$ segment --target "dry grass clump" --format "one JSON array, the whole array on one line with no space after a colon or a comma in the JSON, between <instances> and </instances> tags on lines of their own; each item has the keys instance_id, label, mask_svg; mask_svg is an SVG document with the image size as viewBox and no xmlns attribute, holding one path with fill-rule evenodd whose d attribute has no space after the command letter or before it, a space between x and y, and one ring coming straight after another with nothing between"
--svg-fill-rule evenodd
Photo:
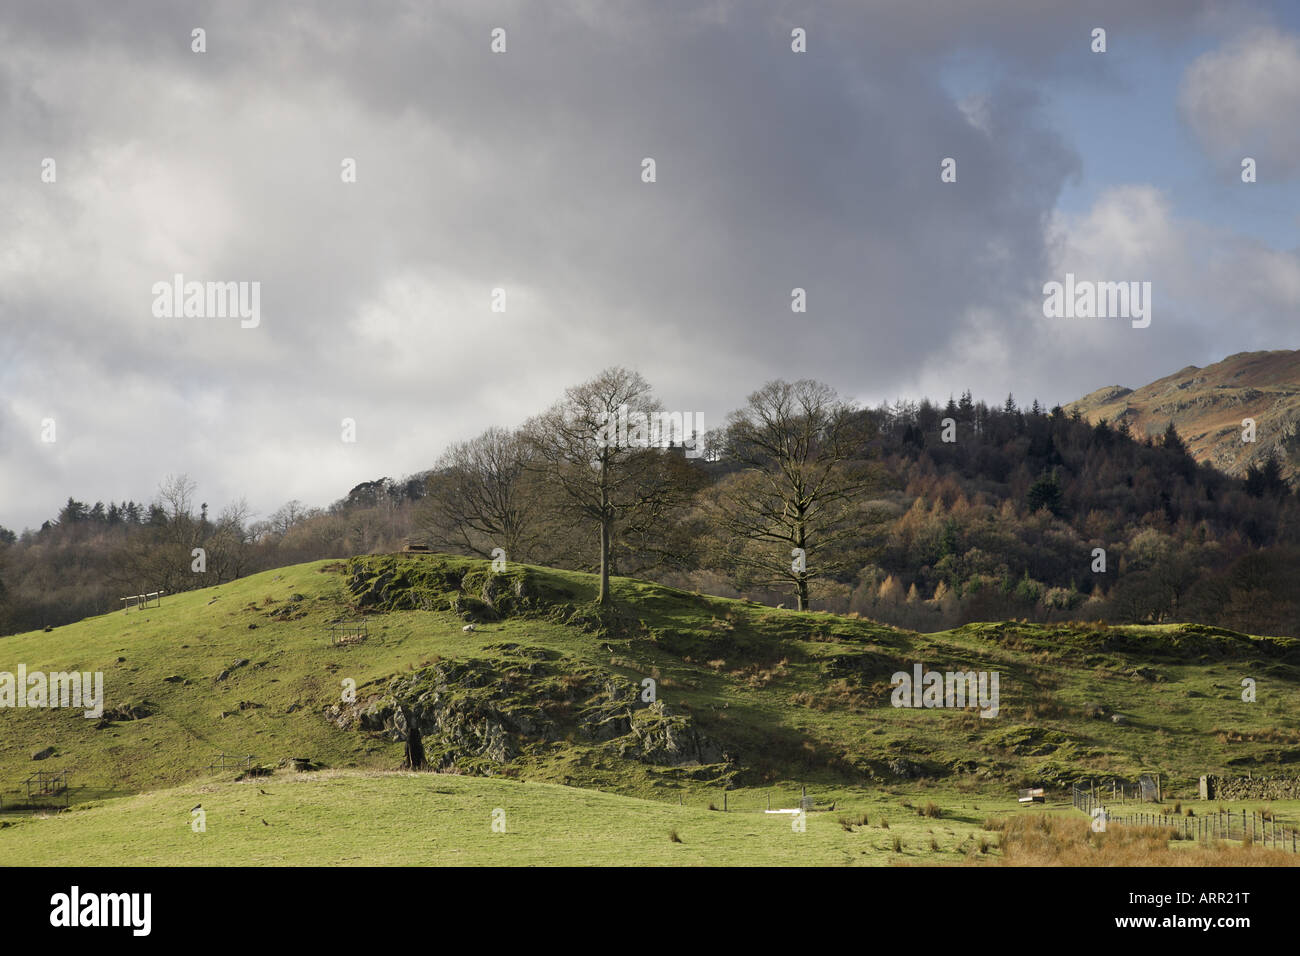
<instances>
[{"instance_id":1,"label":"dry grass clump","mask_svg":"<svg viewBox=\"0 0 1300 956\"><path fill-rule=\"evenodd\" d=\"M756 689L766 687L774 681L789 676L788 659L783 658L774 665L750 664L740 669L729 672L729 676L745 680L749 687Z\"/></svg>"},{"instance_id":2,"label":"dry grass clump","mask_svg":"<svg viewBox=\"0 0 1300 956\"><path fill-rule=\"evenodd\" d=\"M845 711L855 713L866 713L878 704L878 700L875 696L875 687L866 692L843 678L832 681L815 692L800 691L791 695L790 700L796 705L820 711Z\"/></svg>"},{"instance_id":3,"label":"dry grass clump","mask_svg":"<svg viewBox=\"0 0 1300 956\"><path fill-rule=\"evenodd\" d=\"M1217 728L1211 731L1220 743L1263 743L1293 745L1300 744L1300 736L1293 730L1283 730L1276 728L1270 728L1252 731L1245 731Z\"/></svg>"},{"instance_id":4,"label":"dry grass clump","mask_svg":"<svg viewBox=\"0 0 1300 956\"><path fill-rule=\"evenodd\" d=\"M855 827L864 827L868 825L868 815L864 813L856 814L844 814L839 817L838 821L842 828L847 832L853 832Z\"/></svg>"},{"instance_id":5,"label":"dry grass clump","mask_svg":"<svg viewBox=\"0 0 1300 956\"><path fill-rule=\"evenodd\" d=\"M1000 862L1004 865L1038 866L1300 866L1300 855L1283 851L1230 843L1194 844L1175 839L1168 828L1112 824L1105 832L1093 832L1089 820L1037 814L986 821L985 827L999 832Z\"/></svg>"}]
</instances>

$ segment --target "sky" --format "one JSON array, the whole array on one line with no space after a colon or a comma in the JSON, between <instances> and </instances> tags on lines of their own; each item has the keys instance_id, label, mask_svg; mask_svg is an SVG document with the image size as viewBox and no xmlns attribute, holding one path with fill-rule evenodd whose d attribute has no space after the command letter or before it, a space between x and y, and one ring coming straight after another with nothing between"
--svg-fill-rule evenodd
<instances>
[{"instance_id":1,"label":"sky","mask_svg":"<svg viewBox=\"0 0 1300 956\"><path fill-rule=\"evenodd\" d=\"M292 498L323 507L362 481L429 469L445 446L495 425L518 425L609 365L640 370L667 409L701 413L710 428L770 379L818 378L861 404L973 392L978 398L1065 403L1103 386L1140 384L1242 351L1297 348L1300 283L1300 3L975 0L791 3L769 0L364 2L15 0L0 7L0 525L19 530L53 517L64 500L151 500L165 475L188 474L213 511L240 497L262 518ZM1044 285L1069 273L1088 280L1151 282L1151 322L1044 316ZM258 321L170 308L157 291L180 273L186 282L259 284ZM1257 182L1242 183L1242 158L1255 159ZM791 311L793 289L805 289L807 312ZM956 181L941 181L943 159L955 159ZM1106 52L1093 52L1095 28L1106 30Z\"/></svg>"}]
</instances>

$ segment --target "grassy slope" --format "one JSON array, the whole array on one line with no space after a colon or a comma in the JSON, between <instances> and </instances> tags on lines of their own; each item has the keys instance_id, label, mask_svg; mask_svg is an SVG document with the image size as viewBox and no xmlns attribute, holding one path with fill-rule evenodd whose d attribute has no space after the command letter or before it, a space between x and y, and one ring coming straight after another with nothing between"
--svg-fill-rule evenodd
<instances>
[{"instance_id":1,"label":"grassy slope","mask_svg":"<svg viewBox=\"0 0 1300 956\"><path fill-rule=\"evenodd\" d=\"M631 625L620 636L598 636L537 618L516 617L466 633L452 612L404 611L371 617L371 641L344 649L330 645L325 627L348 603L338 564L320 562L260 574L220 587L168 597L161 608L110 614L53 631L0 638L0 670L103 670L107 707L146 700L155 715L98 729L76 711L0 710L0 797L12 804L22 778L35 769L71 769L82 800L182 787L169 798L156 792L59 816L58 826L113 833L116 819L160 812L162 799L187 812L200 778L251 814L257 790L206 775L214 752L254 753L262 764L300 755L337 769L392 770L401 762L401 745L337 729L320 716L349 676L364 690L430 659L483 656L502 641L542 647L639 682L647 673L659 679L659 696L739 754L747 772L720 776L626 762L583 740L534 749L516 761L519 775L660 801L659 808L609 795L608 819L592 808L590 826L616 828L619 814L646 814L644 841L656 847L670 825L717 833L721 848L735 823L702 809L729 776L744 789L729 796L733 806L789 805L802 782L820 799L889 814L895 829L909 816L902 799L937 800L949 816L903 836L905 846L925 844L937 822L941 855L949 842L970 845L985 810L1006 805L1015 785L1157 769L1175 795L1188 796L1200 772L1274 772L1300 757L1293 716L1300 696L1296 643L1171 626L1103 629L981 624L934 635L914 635L857 619L779 611L618 578L615 595ZM973 666L1002 673L1002 715L989 721L961 711L892 709L877 685L916 660L941 671ZM374 794L376 808L392 814L422 787L484 788L473 800L475 821L507 781L393 776L361 779L358 788L393 787L392 795ZM345 778L282 785L293 799L353 804L305 816L302 827L337 825L344 846L348 815L370 804ZM590 576L532 568L534 578L582 603L593 595ZM920 765L935 781L872 781L866 774L896 756ZM570 788L529 790L546 814L589 813L564 806L596 797ZM44 823L30 820L0 833L0 850L43 845ZM1129 715L1128 727L1084 716L1089 701ZM175 834L156 846L159 861L191 835L183 811ZM296 593L306 616L290 621L270 617ZM812 814L808 838L822 827L846 837L833 814ZM258 841L242 841L211 862L248 859ZM744 834L761 825L788 832L788 821L753 814ZM1240 701L1241 677L1259 681L1258 703ZM521 863L555 845L539 838L519 850ZM854 853L837 843L819 862L842 862ZM761 851L747 838L739 862L763 862ZM220 683L214 677L241 657L251 661ZM57 756L37 764L31 755L53 745ZM284 852L289 860L315 862L314 852ZM473 822L464 832L465 850L478 845ZM1136 667L1150 667L1159 681L1133 676ZM385 842L367 852L405 853ZM717 849L709 861L725 863L731 850ZM651 853L688 853L670 843Z\"/></svg>"}]
</instances>

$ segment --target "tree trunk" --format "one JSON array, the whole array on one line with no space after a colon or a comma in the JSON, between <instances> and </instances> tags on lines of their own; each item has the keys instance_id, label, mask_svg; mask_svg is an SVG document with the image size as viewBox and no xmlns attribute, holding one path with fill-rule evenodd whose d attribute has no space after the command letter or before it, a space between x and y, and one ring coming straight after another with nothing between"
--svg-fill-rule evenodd
<instances>
[{"instance_id":1,"label":"tree trunk","mask_svg":"<svg viewBox=\"0 0 1300 956\"><path fill-rule=\"evenodd\" d=\"M802 521L802 509L799 522L795 530L795 544L803 558L800 570L797 575L797 610L802 611L809 611L809 588L806 558L806 531Z\"/></svg>"},{"instance_id":2,"label":"tree trunk","mask_svg":"<svg viewBox=\"0 0 1300 956\"><path fill-rule=\"evenodd\" d=\"M611 599L609 586L610 546L610 532L608 520L602 520L600 531L600 585L598 603L603 606L608 605Z\"/></svg>"},{"instance_id":3,"label":"tree trunk","mask_svg":"<svg viewBox=\"0 0 1300 956\"><path fill-rule=\"evenodd\" d=\"M426 757L418 724L406 708L402 708L402 713L406 727L405 756L404 764L409 770L422 770L426 768Z\"/></svg>"}]
</instances>

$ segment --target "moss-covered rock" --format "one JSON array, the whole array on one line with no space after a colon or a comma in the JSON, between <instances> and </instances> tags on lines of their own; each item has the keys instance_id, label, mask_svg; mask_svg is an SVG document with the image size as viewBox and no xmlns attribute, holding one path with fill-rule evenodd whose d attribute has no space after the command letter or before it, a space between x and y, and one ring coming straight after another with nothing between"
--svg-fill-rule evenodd
<instances>
[{"instance_id":1,"label":"moss-covered rock","mask_svg":"<svg viewBox=\"0 0 1300 956\"><path fill-rule=\"evenodd\" d=\"M642 704L635 685L616 675L543 650L504 643L488 649L501 656L480 659L440 661L419 670L390 678L384 691L350 704L326 707L326 717L338 726L401 741L410 738L413 721L430 766L470 773L494 773L523 753L576 739L610 745L612 752L626 759L668 766L723 763L727 758L721 747L697 731L690 716L671 713L662 703Z\"/></svg>"},{"instance_id":2,"label":"moss-covered rock","mask_svg":"<svg viewBox=\"0 0 1300 956\"><path fill-rule=\"evenodd\" d=\"M452 611L471 621L491 621L536 611L545 603L528 570L520 565L504 571L494 571L489 564L457 566L436 556L358 556L347 563L345 574L347 587L358 610L381 612L407 610Z\"/></svg>"},{"instance_id":3,"label":"moss-covered rock","mask_svg":"<svg viewBox=\"0 0 1300 956\"><path fill-rule=\"evenodd\" d=\"M631 716L629 740L621 748L621 754L649 763L673 766L715 764L726 762L726 756L722 747L698 731L688 716L674 713L661 701L656 701L645 708L635 711Z\"/></svg>"}]
</instances>

